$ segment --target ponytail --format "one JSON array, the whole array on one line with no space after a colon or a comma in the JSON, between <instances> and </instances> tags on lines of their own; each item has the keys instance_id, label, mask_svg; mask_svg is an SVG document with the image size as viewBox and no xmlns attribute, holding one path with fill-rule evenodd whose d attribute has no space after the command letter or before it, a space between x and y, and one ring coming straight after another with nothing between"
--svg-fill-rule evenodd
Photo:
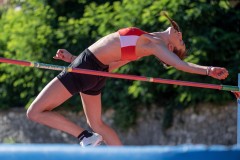
<instances>
[{"instance_id":1,"label":"ponytail","mask_svg":"<svg viewBox=\"0 0 240 160\"><path fill-rule=\"evenodd\" d=\"M179 25L172 19L168 16L166 11L162 11L161 14L167 18L170 22L173 28L179 32L181 32L180 29Z\"/></svg>"}]
</instances>

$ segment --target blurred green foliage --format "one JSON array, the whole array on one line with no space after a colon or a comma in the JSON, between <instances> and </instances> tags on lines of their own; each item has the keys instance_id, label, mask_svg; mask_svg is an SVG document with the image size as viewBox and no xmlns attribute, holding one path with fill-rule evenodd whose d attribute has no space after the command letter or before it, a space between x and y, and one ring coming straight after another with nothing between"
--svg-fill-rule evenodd
<instances>
[{"instance_id":1,"label":"blurred green foliage","mask_svg":"<svg viewBox=\"0 0 240 160\"><path fill-rule=\"evenodd\" d=\"M200 0L196 1L186 0L130 0L115 1L91 0L57 0L53 1L47 0L25 0L21 1L13 0L8 5L0 8L0 56L8 58L64 65L69 65L52 59L58 48L65 48L76 55L100 38L123 27L135 26L140 28L149 32L161 31L170 25L168 21L159 14L163 10L167 10L169 14L174 20L178 22L182 30L184 39L190 49L189 55L186 60L200 65L219 66L226 67L230 74L229 78L221 82L205 76L195 75L178 71L173 68L166 69L153 57L148 57L124 66L116 71L120 73L139 75L209 83L222 84L237 85L237 74L240 68L237 62L240 60L240 12L239 8L231 7L227 1L219 0ZM134 124L140 106L145 107L151 106L151 104L161 104L158 106L165 106L166 110L164 125L165 129L171 125L172 114L174 110L181 109L201 102L222 103L233 100L233 96L229 93L206 89L200 89L170 85L154 84L145 82L114 79L109 79L103 94L103 106L106 108L110 107L116 109L115 122L122 128L126 128ZM6 108L10 106L23 106L30 103L33 99L48 82L51 79L58 74L57 72L38 69L27 68L5 64L0 64L0 96L1 108ZM70 101L71 105L80 106L78 96Z\"/></svg>"}]
</instances>

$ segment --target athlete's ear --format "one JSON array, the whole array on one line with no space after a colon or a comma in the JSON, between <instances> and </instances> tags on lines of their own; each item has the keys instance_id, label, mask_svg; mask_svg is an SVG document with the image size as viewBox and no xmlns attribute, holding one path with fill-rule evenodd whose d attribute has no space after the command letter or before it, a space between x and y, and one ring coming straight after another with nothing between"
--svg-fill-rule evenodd
<instances>
[{"instance_id":1,"label":"athlete's ear","mask_svg":"<svg viewBox=\"0 0 240 160\"><path fill-rule=\"evenodd\" d=\"M173 44L169 43L168 44L167 46L170 51L173 52L174 48Z\"/></svg>"}]
</instances>

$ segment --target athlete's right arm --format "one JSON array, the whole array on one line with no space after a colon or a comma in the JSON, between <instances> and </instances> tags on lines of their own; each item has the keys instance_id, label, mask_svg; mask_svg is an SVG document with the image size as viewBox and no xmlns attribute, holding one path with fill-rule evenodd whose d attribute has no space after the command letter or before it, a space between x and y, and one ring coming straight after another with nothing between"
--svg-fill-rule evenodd
<instances>
[{"instance_id":1,"label":"athlete's right arm","mask_svg":"<svg viewBox=\"0 0 240 160\"><path fill-rule=\"evenodd\" d=\"M203 66L187 62L182 61L177 55L170 51L169 51L167 47L161 44L153 44L152 46L153 50L153 54L162 61L167 64L174 67L175 68L182 71L191 73L203 75L207 75L217 79L224 79L228 76L228 72L225 68L219 67L215 67Z\"/></svg>"},{"instance_id":2,"label":"athlete's right arm","mask_svg":"<svg viewBox=\"0 0 240 160\"><path fill-rule=\"evenodd\" d=\"M66 62L70 63L75 60L77 56L72 55L72 54L65 49L58 49L58 51L57 51L55 56L53 58L55 59L62 60Z\"/></svg>"}]
</instances>

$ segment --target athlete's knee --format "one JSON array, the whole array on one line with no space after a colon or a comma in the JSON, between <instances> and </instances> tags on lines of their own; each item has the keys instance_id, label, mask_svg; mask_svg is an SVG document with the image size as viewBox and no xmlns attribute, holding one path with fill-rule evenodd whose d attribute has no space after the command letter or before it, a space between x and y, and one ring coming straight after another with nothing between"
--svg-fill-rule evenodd
<instances>
[{"instance_id":1,"label":"athlete's knee","mask_svg":"<svg viewBox=\"0 0 240 160\"><path fill-rule=\"evenodd\" d=\"M43 112L36 109L38 108L37 105L34 103L32 103L28 109L26 113L27 118L33 121L38 121L38 119L39 115Z\"/></svg>"},{"instance_id":2,"label":"athlete's knee","mask_svg":"<svg viewBox=\"0 0 240 160\"><path fill-rule=\"evenodd\" d=\"M31 109L28 109L26 113L26 117L30 120L35 121L36 115Z\"/></svg>"}]
</instances>

